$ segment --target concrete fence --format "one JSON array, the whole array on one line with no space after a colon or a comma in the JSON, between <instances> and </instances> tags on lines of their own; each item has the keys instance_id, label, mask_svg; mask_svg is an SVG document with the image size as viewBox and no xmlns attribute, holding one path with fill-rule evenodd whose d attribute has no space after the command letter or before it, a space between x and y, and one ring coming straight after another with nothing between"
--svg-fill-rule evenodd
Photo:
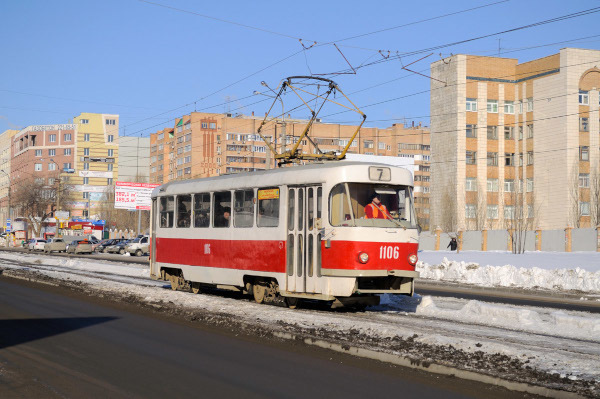
<instances>
[{"instance_id":1,"label":"concrete fence","mask_svg":"<svg viewBox=\"0 0 600 399\"><path fill-rule=\"evenodd\" d=\"M537 230L524 232L524 251L564 252L585 251L593 251L600 252L600 226L596 228L584 228L578 229L569 227L562 230ZM454 233L445 233L439 228L433 232L422 232L420 236L419 250L446 250L451 238L455 236L458 240L458 250L496 251L511 251L511 238L508 230L461 231Z\"/></svg>"}]
</instances>

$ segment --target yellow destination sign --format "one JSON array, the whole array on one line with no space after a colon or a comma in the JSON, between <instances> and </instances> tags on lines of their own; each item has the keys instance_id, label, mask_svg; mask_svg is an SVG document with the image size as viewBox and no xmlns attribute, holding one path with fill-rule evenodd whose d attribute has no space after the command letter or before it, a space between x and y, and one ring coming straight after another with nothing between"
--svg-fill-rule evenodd
<instances>
[{"instance_id":1,"label":"yellow destination sign","mask_svg":"<svg viewBox=\"0 0 600 399\"><path fill-rule=\"evenodd\" d=\"M261 200L275 199L279 199L279 189L265 189L263 190L258 190L258 199Z\"/></svg>"}]
</instances>

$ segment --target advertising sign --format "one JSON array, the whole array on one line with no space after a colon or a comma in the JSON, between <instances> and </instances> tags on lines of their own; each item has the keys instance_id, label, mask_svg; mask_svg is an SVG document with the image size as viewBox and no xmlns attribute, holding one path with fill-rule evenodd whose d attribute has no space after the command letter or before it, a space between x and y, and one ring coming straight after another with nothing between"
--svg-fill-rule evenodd
<instances>
[{"instance_id":1,"label":"advertising sign","mask_svg":"<svg viewBox=\"0 0 600 399\"><path fill-rule=\"evenodd\" d=\"M159 184L146 183L124 182L117 181L115 185L115 208L119 209L140 210L150 210L151 202L151 194L153 189L159 186Z\"/></svg>"},{"instance_id":2,"label":"advertising sign","mask_svg":"<svg viewBox=\"0 0 600 399\"><path fill-rule=\"evenodd\" d=\"M11 219L7 219L6 222L6 231L9 232L10 232L12 227L11 224Z\"/></svg>"},{"instance_id":3,"label":"advertising sign","mask_svg":"<svg viewBox=\"0 0 600 399\"><path fill-rule=\"evenodd\" d=\"M70 216L68 211L55 211L55 217L59 219L68 219L69 217Z\"/></svg>"},{"instance_id":4,"label":"advertising sign","mask_svg":"<svg viewBox=\"0 0 600 399\"><path fill-rule=\"evenodd\" d=\"M90 201L100 201L104 198L103 197L105 194L101 192L91 192L89 193L90 199Z\"/></svg>"},{"instance_id":5,"label":"advertising sign","mask_svg":"<svg viewBox=\"0 0 600 399\"><path fill-rule=\"evenodd\" d=\"M113 178L113 172L108 171L96 171L84 170L80 170L79 172L79 176L82 177L103 178Z\"/></svg>"}]
</instances>

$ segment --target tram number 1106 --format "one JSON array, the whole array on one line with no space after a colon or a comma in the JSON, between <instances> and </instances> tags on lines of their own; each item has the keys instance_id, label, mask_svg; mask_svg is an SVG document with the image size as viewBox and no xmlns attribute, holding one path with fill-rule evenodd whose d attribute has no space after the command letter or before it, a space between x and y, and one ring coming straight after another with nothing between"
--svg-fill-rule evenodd
<instances>
[{"instance_id":1,"label":"tram number 1106","mask_svg":"<svg viewBox=\"0 0 600 399\"><path fill-rule=\"evenodd\" d=\"M398 259L400 255L400 248L397 246L381 246L379 256L380 254L380 259Z\"/></svg>"}]
</instances>

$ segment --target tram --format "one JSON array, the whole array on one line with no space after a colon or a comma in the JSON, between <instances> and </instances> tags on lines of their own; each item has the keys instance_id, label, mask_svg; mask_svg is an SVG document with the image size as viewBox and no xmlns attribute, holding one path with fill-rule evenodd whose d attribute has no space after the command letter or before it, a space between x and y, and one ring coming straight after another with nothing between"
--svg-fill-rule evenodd
<instances>
[{"instance_id":1,"label":"tram","mask_svg":"<svg viewBox=\"0 0 600 399\"><path fill-rule=\"evenodd\" d=\"M350 306L361 307L378 304L380 293L412 295L417 272L418 228L413 202L413 181L411 173L406 169L382 164L341 161L333 163L315 163L307 165L201 179L170 182L154 189L152 195L150 268L152 278L170 281L172 288L197 293L207 286L240 291L252 295L256 302L281 302L293 308L303 299L329 301L333 307Z\"/></svg>"}]
</instances>

